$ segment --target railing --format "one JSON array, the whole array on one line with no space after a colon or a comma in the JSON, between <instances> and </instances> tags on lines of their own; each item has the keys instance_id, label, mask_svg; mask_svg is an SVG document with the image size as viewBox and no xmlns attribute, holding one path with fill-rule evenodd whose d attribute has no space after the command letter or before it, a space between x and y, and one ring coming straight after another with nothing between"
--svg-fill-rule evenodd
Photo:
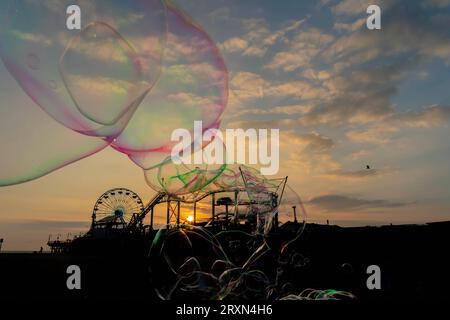
<instances>
[{"instance_id":1,"label":"railing","mask_svg":"<svg viewBox=\"0 0 450 320\"><path fill-rule=\"evenodd\" d=\"M61 242L70 242L85 235L84 231L79 233L74 234L72 233L68 233L64 235L60 234L55 234L57 235L50 234L48 239L48 243Z\"/></svg>"}]
</instances>

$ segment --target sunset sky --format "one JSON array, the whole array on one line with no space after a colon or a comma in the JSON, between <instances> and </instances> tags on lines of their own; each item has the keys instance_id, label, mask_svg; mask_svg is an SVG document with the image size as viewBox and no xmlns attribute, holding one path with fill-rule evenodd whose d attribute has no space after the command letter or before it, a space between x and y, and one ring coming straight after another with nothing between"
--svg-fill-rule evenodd
<instances>
[{"instance_id":1,"label":"sunset sky","mask_svg":"<svg viewBox=\"0 0 450 320\"><path fill-rule=\"evenodd\" d=\"M229 101L223 117L222 128L280 128L280 176L289 176L289 183L304 200L309 222L332 223L347 226L430 222L450 219L450 4L450 0L413 1L409 0L366 1L362 0L282 0L176 0L176 4L190 14L215 41L223 56L229 72ZM107 190L116 187L126 187L136 192L147 202L155 192L146 185L142 170L125 156L109 147L36 180L12 186L0 187L0 237L5 239L3 250L37 250L45 244L49 234L80 233L89 227L92 209L97 197ZM55 148L55 155L71 152L71 144L64 141L65 128L39 109L17 84L4 66L0 63L0 144L29 150L43 146ZM366 30L366 9L369 4L379 4L382 10L382 30ZM29 151L24 156L33 158Z\"/></svg>"}]
</instances>

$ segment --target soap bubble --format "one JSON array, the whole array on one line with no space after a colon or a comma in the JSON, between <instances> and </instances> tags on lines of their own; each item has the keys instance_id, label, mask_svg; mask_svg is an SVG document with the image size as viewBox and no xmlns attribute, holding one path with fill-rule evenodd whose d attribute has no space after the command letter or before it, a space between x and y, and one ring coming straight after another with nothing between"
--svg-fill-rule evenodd
<instances>
[{"instance_id":1,"label":"soap bubble","mask_svg":"<svg viewBox=\"0 0 450 320\"><path fill-rule=\"evenodd\" d=\"M165 33L165 9L161 1L114 1L99 0L77 2L82 11L82 30L69 30L65 27L66 19L65 11L72 1L46 2L14 1L4 1L0 4L1 20L0 43L0 55L7 69L29 96L46 112L56 120L67 127L83 134L105 138L115 137L121 132L138 105L139 99L155 82L159 76L161 56L164 45ZM48 89L47 83L51 80L67 89L56 92ZM91 34L98 34L98 41L88 41ZM119 106L111 105L111 99L118 99ZM13 10L13 16L4 16Z\"/></svg>"},{"instance_id":2,"label":"soap bubble","mask_svg":"<svg viewBox=\"0 0 450 320\"><path fill-rule=\"evenodd\" d=\"M66 25L66 8L74 3L64 0L56 2L39 2L6 0L0 3L0 57L5 67L30 98L51 117L65 127L83 135L99 139L91 149L90 144L76 146L84 151L78 154L72 150L72 156L62 156L63 152L48 149L40 154L30 155L25 148L20 157L33 166L33 162L47 163L48 167L28 176L21 174L22 178L1 183L16 183L36 178L76 160L98 151L109 145L126 154L137 164L146 170L165 162L174 144L170 139L174 129L185 128L193 132L193 121L202 121L204 131L219 128L221 117L228 100L228 72L216 45L204 30L186 14L172 4L157 0L110 1L104 0L78 0L77 5L81 8L82 30L67 30ZM202 177L211 182L210 171ZM23 160L20 167L25 168L28 163ZM46 159L31 159L41 155ZM9 176L9 172L0 174L1 182L4 174Z\"/></svg>"},{"instance_id":3,"label":"soap bubble","mask_svg":"<svg viewBox=\"0 0 450 320\"><path fill-rule=\"evenodd\" d=\"M161 74L157 83L147 95L121 135L111 145L119 151L129 155L130 159L144 169L150 169L163 162L167 158L176 142L171 141L172 132L177 129L184 128L194 134L194 121L202 121L202 133L210 129L219 129L221 117L227 103L228 95L228 73L222 57L216 45L206 32L187 15L169 3L167 7L167 24L168 30L162 65Z\"/></svg>"},{"instance_id":4,"label":"soap bubble","mask_svg":"<svg viewBox=\"0 0 450 320\"><path fill-rule=\"evenodd\" d=\"M150 89L152 84L146 81L144 75L139 56L131 45L115 30L107 24L99 22L93 22L87 26L75 37L71 39L60 60L60 70L62 79L78 110L89 120L104 125L111 125L117 122L131 107L135 106L140 97ZM94 52L96 56L92 58Z\"/></svg>"},{"instance_id":5,"label":"soap bubble","mask_svg":"<svg viewBox=\"0 0 450 320\"><path fill-rule=\"evenodd\" d=\"M97 152L110 144L123 130L144 97L158 79L161 71L161 62L166 36L166 11L164 3L159 0L108 1L104 0L89 1L85 0L76 1L82 12L82 30L67 30L66 25L66 9L73 1L42 1L6 0L0 2L0 57L7 70L33 102L60 124L67 128L68 133L61 134L59 126L53 134L46 129L37 145L31 144L35 139L26 135L24 131L36 131L31 128L20 131L21 125L16 125L12 132L7 132L6 125L2 125L2 148L7 154L0 172L0 185L7 185L35 179L67 164ZM2 93L2 112L11 119L19 118L18 111L35 114L32 110L25 111L14 104L18 99L12 97L9 104ZM17 148L9 152L5 146L12 145L7 137L13 137ZM27 120L26 124L39 129L40 125ZM7 92L6 84L2 84L2 91Z\"/></svg>"},{"instance_id":6,"label":"soap bubble","mask_svg":"<svg viewBox=\"0 0 450 320\"><path fill-rule=\"evenodd\" d=\"M86 157L107 147L108 143L101 139L80 134L68 129L52 119L27 98L19 86L15 84L13 78L4 76L9 81L3 81L0 86L1 105L0 110L0 145L2 149L0 172L0 186L6 186L24 182L40 177L75 161ZM0 63L0 73L8 73Z\"/></svg>"},{"instance_id":7,"label":"soap bubble","mask_svg":"<svg viewBox=\"0 0 450 320\"><path fill-rule=\"evenodd\" d=\"M227 167L224 157L213 158L210 156L216 154L226 155L226 150L225 145L220 137L216 136L210 144L202 144L195 142L183 151L183 156L172 155L163 160L158 166L143 171L147 184L153 189L158 192L163 192L172 196L188 195L193 199L200 193L204 193L209 191L214 187L213 183L219 178ZM196 164L196 159L199 159L201 163Z\"/></svg>"}]
</instances>

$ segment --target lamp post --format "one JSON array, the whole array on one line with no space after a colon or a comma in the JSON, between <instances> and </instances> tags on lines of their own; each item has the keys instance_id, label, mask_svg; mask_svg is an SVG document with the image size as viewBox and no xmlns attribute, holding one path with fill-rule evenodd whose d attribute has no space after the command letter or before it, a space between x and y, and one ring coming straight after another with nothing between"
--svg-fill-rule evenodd
<instances>
[{"instance_id":1,"label":"lamp post","mask_svg":"<svg viewBox=\"0 0 450 320\"><path fill-rule=\"evenodd\" d=\"M298 223L296 211L296 206L292 206L294 214L294 222L297 223Z\"/></svg>"}]
</instances>

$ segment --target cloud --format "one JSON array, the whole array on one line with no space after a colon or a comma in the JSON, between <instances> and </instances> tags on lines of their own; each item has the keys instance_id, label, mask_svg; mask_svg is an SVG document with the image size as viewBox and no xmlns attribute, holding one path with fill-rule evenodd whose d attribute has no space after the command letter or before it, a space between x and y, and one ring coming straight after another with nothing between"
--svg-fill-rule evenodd
<instances>
[{"instance_id":1,"label":"cloud","mask_svg":"<svg viewBox=\"0 0 450 320\"><path fill-rule=\"evenodd\" d=\"M316 206L325 211L330 212L336 211L337 212L347 211L348 212L353 211L357 211L382 208L394 208L403 206L407 205L406 203L396 202L392 202L388 200L373 200L351 197L351 196L332 194L314 197L307 202L308 204Z\"/></svg>"},{"instance_id":2,"label":"cloud","mask_svg":"<svg viewBox=\"0 0 450 320\"><path fill-rule=\"evenodd\" d=\"M310 68L303 71L300 75L305 78L311 80L316 81L320 81L329 80L333 75L330 71L324 70L315 70Z\"/></svg>"},{"instance_id":3,"label":"cloud","mask_svg":"<svg viewBox=\"0 0 450 320\"><path fill-rule=\"evenodd\" d=\"M363 149L361 150L360 150L351 154L348 156L351 160L355 160L366 157L370 154L368 150Z\"/></svg>"},{"instance_id":4,"label":"cloud","mask_svg":"<svg viewBox=\"0 0 450 320\"><path fill-rule=\"evenodd\" d=\"M99 99L104 98L109 95L114 94L124 96L132 95L131 94L136 88L141 88L139 83L133 83L128 81L98 76L94 77L87 76L81 75L70 75L70 86L77 89L76 93L77 92L83 92Z\"/></svg>"},{"instance_id":5,"label":"cloud","mask_svg":"<svg viewBox=\"0 0 450 320\"><path fill-rule=\"evenodd\" d=\"M115 19L115 24L119 27L129 26L138 23L142 23L142 20L145 18L145 14L141 13L138 13L133 12L126 14L126 15L119 18L120 19Z\"/></svg>"},{"instance_id":6,"label":"cloud","mask_svg":"<svg viewBox=\"0 0 450 320\"><path fill-rule=\"evenodd\" d=\"M301 68L305 68L310 67L314 58L318 56L320 52L326 48L329 44L333 42L334 38L332 35L324 33L320 30L316 28L312 28L298 32L292 39L288 41L290 50L277 52L270 63L263 68L274 70L282 70L286 72L291 72Z\"/></svg>"},{"instance_id":7,"label":"cloud","mask_svg":"<svg viewBox=\"0 0 450 320\"><path fill-rule=\"evenodd\" d=\"M450 48L449 35L446 26L450 18L444 14L424 16L414 3L408 7L407 15L403 6L396 6L396 1L384 1L383 6L384 14L383 33L369 32L363 28L357 32L359 24L363 23L363 18L359 18L350 23L335 21L334 27L351 33L337 38L324 41L322 46L313 46L309 53L301 54L302 44L296 45L296 41L289 41L291 49L277 53L268 67L289 72L303 67L300 75L316 84L313 88L320 88L321 95L315 94L316 101L309 113L302 116L297 122L303 126L328 125L334 126L343 125L380 123L388 118L391 126L422 128L429 128L448 123L448 115L441 110L413 113L398 113L391 101L404 81L427 59L438 58L448 62L450 58ZM348 135L353 141L357 140L381 144L389 141L390 134L397 130L381 126L375 125L368 128L352 130ZM342 1L332 9L335 14L362 14L361 8L367 4L362 1ZM316 35L326 34L325 32L317 30ZM407 54L410 59L398 58ZM364 63L371 63L370 67L363 66ZM300 103L303 96L299 95ZM388 62L381 62L381 58ZM417 28L418 23L421 27Z\"/></svg>"},{"instance_id":8,"label":"cloud","mask_svg":"<svg viewBox=\"0 0 450 320\"><path fill-rule=\"evenodd\" d=\"M288 97L306 100L320 99L324 99L328 96L328 92L323 88L319 86L315 86L308 82L299 80L297 81L290 81L279 83L272 83L269 87L265 88L264 92L264 96L269 97L280 98L284 98Z\"/></svg>"},{"instance_id":9,"label":"cloud","mask_svg":"<svg viewBox=\"0 0 450 320\"><path fill-rule=\"evenodd\" d=\"M259 74L245 71L246 72L238 72L231 77L230 86L230 98L229 105L233 108L246 106L250 103L254 105L255 100L265 98L282 100L288 98L296 100L304 100L325 99L329 92L325 88L311 84L310 82L300 80L288 81L269 81Z\"/></svg>"},{"instance_id":10,"label":"cloud","mask_svg":"<svg viewBox=\"0 0 450 320\"><path fill-rule=\"evenodd\" d=\"M251 18L249 19L245 19L241 20L241 24L243 28L245 33L243 36L246 40L256 43L262 43L263 39L271 34L270 26L265 19L257 18Z\"/></svg>"},{"instance_id":11,"label":"cloud","mask_svg":"<svg viewBox=\"0 0 450 320\"><path fill-rule=\"evenodd\" d=\"M230 94L229 96L228 107L232 109L243 107L246 104L260 98L264 97L264 89L269 86L269 82L264 79L261 75L251 72L238 72L231 77L229 88Z\"/></svg>"},{"instance_id":12,"label":"cloud","mask_svg":"<svg viewBox=\"0 0 450 320\"><path fill-rule=\"evenodd\" d=\"M275 44L279 41L281 40L288 41L286 37L287 34L292 31L298 30L303 24L306 20L307 19L303 19L301 20L293 21L289 23L286 27L280 29L267 36L263 41L264 45L271 46Z\"/></svg>"},{"instance_id":13,"label":"cloud","mask_svg":"<svg viewBox=\"0 0 450 320\"><path fill-rule=\"evenodd\" d=\"M302 67L309 67L311 58L317 55L318 50L314 48L305 49L300 52L278 52L273 59L271 63L265 66L265 68L270 69L281 69L286 72L291 72L296 70Z\"/></svg>"},{"instance_id":14,"label":"cloud","mask_svg":"<svg viewBox=\"0 0 450 320\"><path fill-rule=\"evenodd\" d=\"M363 28L361 27L365 26L366 20L366 18L361 18L352 23L344 23L336 22L334 25L334 29L339 30L341 30L349 32L353 32L357 30Z\"/></svg>"},{"instance_id":15,"label":"cloud","mask_svg":"<svg viewBox=\"0 0 450 320\"><path fill-rule=\"evenodd\" d=\"M448 125L450 118L450 107L446 106L433 105L425 108L420 111L411 111L402 113L398 113L394 115L388 120L389 124L387 125L397 126L401 125L409 127L418 128L426 128L439 127L443 126Z\"/></svg>"},{"instance_id":16,"label":"cloud","mask_svg":"<svg viewBox=\"0 0 450 320\"><path fill-rule=\"evenodd\" d=\"M336 15L351 15L360 14L365 12L368 6L367 1L361 0L343 0L333 7L332 10Z\"/></svg>"},{"instance_id":17,"label":"cloud","mask_svg":"<svg viewBox=\"0 0 450 320\"><path fill-rule=\"evenodd\" d=\"M250 101L254 106L255 100L265 98L282 100L287 98L291 98L297 100L303 99L302 100L325 99L329 92L322 87L313 85L309 82L300 80L288 81L270 81L266 79L259 74L245 71L246 72L238 72L231 77L230 86L230 99L229 103L231 107L245 107Z\"/></svg>"},{"instance_id":18,"label":"cloud","mask_svg":"<svg viewBox=\"0 0 450 320\"><path fill-rule=\"evenodd\" d=\"M184 106L196 108L199 106L209 106L214 105L215 101L215 97L201 96L195 94L190 92L179 92L171 94L167 95L167 100L173 103L177 103Z\"/></svg>"},{"instance_id":19,"label":"cloud","mask_svg":"<svg viewBox=\"0 0 450 320\"><path fill-rule=\"evenodd\" d=\"M231 9L231 8L227 6L228 7L221 7L213 10L213 11L208 14L208 18L213 22L218 21L228 21L232 18Z\"/></svg>"},{"instance_id":20,"label":"cloud","mask_svg":"<svg viewBox=\"0 0 450 320\"><path fill-rule=\"evenodd\" d=\"M306 19L291 21L285 26L274 31L271 31L270 27L264 19L242 19L241 24L245 33L238 37L233 37L223 42L220 46L224 51L231 53L240 53L245 56L258 57L263 57L267 53L268 49L281 41L289 41L285 36L289 33L299 29Z\"/></svg>"},{"instance_id":21,"label":"cloud","mask_svg":"<svg viewBox=\"0 0 450 320\"><path fill-rule=\"evenodd\" d=\"M391 139L392 134L399 132L401 129L410 128L419 128L426 129L445 126L449 125L450 117L450 107L444 106L434 106L426 107L419 111L411 111L400 113L393 113L388 115L381 121L375 123L365 128L356 130L351 130L346 133L347 138L354 142L363 143L370 143L379 145L389 143Z\"/></svg>"},{"instance_id":22,"label":"cloud","mask_svg":"<svg viewBox=\"0 0 450 320\"><path fill-rule=\"evenodd\" d=\"M327 30L312 23L293 22L274 30L266 19L251 19L241 20L242 32L227 39L228 50L244 55L247 50L255 50L254 55L263 57L264 66L257 64L258 69L247 63L245 68L231 74L230 91L231 122L223 123L226 127L249 128L281 128L281 168L303 173L309 179L319 179L326 182L333 178L349 185L354 184L363 186L367 180L390 174L392 170L385 167L369 170L362 169L360 162L355 169L351 162L359 162L369 154L370 144L378 145L391 143L408 129L428 129L447 125L449 120L448 108L444 106L433 106L411 111L403 111L409 106L397 105L396 97L407 81L431 61L445 62L450 58L446 25L445 12L435 16L422 16L420 10L416 11L417 4L408 4L408 12L403 6L396 6L396 1L383 1L383 32L368 32L364 26L367 2L359 1L360 9L352 7L351 1L341 1L331 10L335 15ZM421 27L417 28L417 22L421 22Z\"/></svg>"},{"instance_id":23,"label":"cloud","mask_svg":"<svg viewBox=\"0 0 450 320\"><path fill-rule=\"evenodd\" d=\"M444 8L448 6L450 6L450 0L429 0L425 2L424 1L423 6L428 7L433 7Z\"/></svg>"},{"instance_id":24,"label":"cloud","mask_svg":"<svg viewBox=\"0 0 450 320\"><path fill-rule=\"evenodd\" d=\"M380 121L391 115L395 112L394 107L390 100L397 92L397 87L405 77L409 70L417 64L417 60L412 60L390 65L383 65L369 69L357 69L344 76L335 76L321 82L316 87L321 88L322 96L317 96L320 100L309 114L305 115L299 122L306 126L310 126L320 124L339 125L350 124L366 124L372 122Z\"/></svg>"},{"instance_id":25,"label":"cloud","mask_svg":"<svg viewBox=\"0 0 450 320\"><path fill-rule=\"evenodd\" d=\"M286 116L287 115L291 116L294 115L298 115L307 113L311 111L312 107L311 105L287 105L283 106L276 106L269 108L248 108L233 114L233 117L240 117L246 115L282 115Z\"/></svg>"},{"instance_id":26,"label":"cloud","mask_svg":"<svg viewBox=\"0 0 450 320\"><path fill-rule=\"evenodd\" d=\"M271 84L267 81L260 75L256 73L251 72L247 72L243 71L245 72L239 72L235 74L232 78L231 83L232 88L235 89L252 89L249 91L251 91L256 88L261 88L266 87L270 85Z\"/></svg>"},{"instance_id":27,"label":"cloud","mask_svg":"<svg viewBox=\"0 0 450 320\"><path fill-rule=\"evenodd\" d=\"M50 38L44 35L40 34L34 34L23 32L16 30L11 30L10 33L17 38L21 40L33 43L37 43L41 45L45 45L47 47L51 46L54 42Z\"/></svg>"},{"instance_id":28,"label":"cloud","mask_svg":"<svg viewBox=\"0 0 450 320\"><path fill-rule=\"evenodd\" d=\"M227 52L232 53L239 53L244 56L263 57L267 51L267 47L262 46L253 44L254 45L250 45L249 41L239 37L234 37L225 41L219 45L221 49Z\"/></svg>"},{"instance_id":29,"label":"cloud","mask_svg":"<svg viewBox=\"0 0 450 320\"><path fill-rule=\"evenodd\" d=\"M387 172L387 170L368 169L352 171L348 171L341 169L338 170L330 171L323 174L324 177L335 178L342 179L340 178L355 179L362 179L370 177L374 177Z\"/></svg>"},{"instance_id":30,"label":"cloud","mask_svg":"<svg viewBox=\"0 0 450 320\"><path fill-rule=\"evenodd\" d=\"M222 48L226 51L231 53L242 52L246 49L248 48L248 41L238 37L234 37L232 38L227 40L222 44Z\"/></svg>"},{"instance_id":31,"label":"cloud","mask_svg":"<svg viewBox=\"0 0 450 320\"><path fill-rule=\"evenodd\" d=\"M244 56L263 57L266 54L267 50L267 48L262 48L255 46L251 46L247 48L246 49L243 53Z\"/></svg>"},{"instance_id":32,"label":"cloud","mask_svg":"<svg viewBox=\"0 0 450 320\"><path fill-rule=\"evenodd\" d=\"M303 134L297 134L293 132L284 132L284 140L289 141L288 144L299 146L305 146L303 148L313 152L327 152L335 145L332 139L315 132Z\"/></svg>"},{"instance_id":33,"label":"cloud","mask_svg":"<svg viewBox=\"0 0 450 320\"><path fill-rule=\"evenodd\" d=\"M331 153L335 145L334 141L328 137L316 132L302 133L297 133L293 131L280 130L280 160L281 167L288 169L290 168L302 173L307 174L321 173L338 170L342 167L333 157ZM282 128L285 126L279 126L281 123L275 120L263 121L241 120L227 123L225 128L241 128L245 130L251 128L259 129L260 128Z\"/></svg>"},{"instance_id":34,"label":"cloud","mask_svg":"<svg viewBox=\"0 0 450 320\"><path fill-rule=\"evenodd\" d=\"M369 5L379 5L381 8L386 9L396 1L394 0L374 0L370 1L362 0L342 0L336 5L332 8L333 13L337 15L349 16L358 15L362 15L366 14L366 10Z\"/></svg>"},{"instance_id":35,"label":"cloud","mask_svg":"<svg viewBox=\"0 0 450 320\"><path fill-rule=\"evenodd\" d=\"M340 168L340 164L332 157L331 152L335 145L333 140L330 138L315 132L300 134L291 131L287 132L281 131L280 138L281 143L280 147L281 157L281 165L288 168L295 168L295 170L308 174L312 174L319 172L334 170L338 170Z\"/></svg>"},{"instance_id":36,"label":"cloud","mask_svg":"<svg viewBox=\"0 0 450 320\"><path fill-rule=\"evenodd\" d=\"M355 32L347 34L339 38L324 52L323 57L331 61L343 60L350 65L360 64L377 58L386 57L390 57L404 53L417 54L423 57L433 57L448 60L450 56L450 49L448 27L448 14L442 14L435 15L431 14L425 15L422 7L418 4L411 1L406 10L404 2L392 1L388 1L382 5L383 11L383 28L382 32L372 32L362 27L359 32ZM336 22L337 26L345 28L350 26L344 26L341 22Z\"/></svg>"}]
</instances>

